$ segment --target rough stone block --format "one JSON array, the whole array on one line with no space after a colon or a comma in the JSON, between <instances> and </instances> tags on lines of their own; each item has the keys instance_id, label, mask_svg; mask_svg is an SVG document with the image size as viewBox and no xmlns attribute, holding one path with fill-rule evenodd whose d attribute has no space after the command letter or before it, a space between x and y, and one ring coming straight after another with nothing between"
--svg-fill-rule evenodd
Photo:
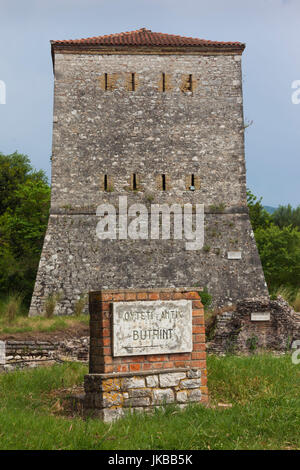
<instances>
[{"instance_id":1,"label":"rough stone block","mask_svg":"<svg viewBox=\"0 0 300 470\"><path fill-rule=\"evenodd\" d=\"M115 379L106 379L102 380L102 382L101 387L104 392L114 391L118 391L121 390L121 379L117 379L117 378Z\"/></svg>"},{"instance_id":2,"label":"rough stone block","mask_svg":"<svg viewBox=\"0 0 300 470\"><path fill-rule=\"evenodd\" d=\"M124 400L124 407L134 407L149 406L151 402L149 397L141 397L137 398L131 398Z\"/></svg>"},{"instance_id":3,"label":"rough stone block","mask_svg":"<svg viewBox=\"0 0 300 470\"><path fill-rule=\"evenodd\" d=\"M149 389L145 388L147 389L130 389L129 392L129 397L132 398L146 397L151 395L151 389L147 388Z\"/></svg>"},{"instance_id":4,"label":"rough stone block","mask_svg":"<svg viewBox=\"0 0 300 470\"><path fill-rule=\"evenodd\" d=\"M124 379L123 380L122 385L122 389L125 391L129 389L136 388L144 388L145 386L145 378L143 377L129 377Z\"/></svg>"},{"instance_id":5,"label":"rough stone block","mask_svg":"<svg viewBox=\"0 0 300 470\"><path fill-rule=\"evenodd\" d=\"M153 387L158 387L159 382L158 375L151 375L146 377L146 383L147 387L150 387L155 388Z\"/></svg>"},{"instance_id":6,"label":"rough stone block","mask_svg":"<svg viewBox=\"0 0 300 470\"><path fill-rule=\"evenodd\" d=\"M112 422L118 419L124 415L124 411L122 408L118 408L114 409L110 408L112 409L105 409L101 410L101 415L100 415L104 422Z\"/></svg>"},{"instance_id":7,"label":"rough stone block","mask_svg":"<svg viewBox=\"0 0 300 470\"><path fill-rule=\"evenodd\" d=\"M187 374L187 378L200 378L201 376L201 370L199 369L190 369L189 371L188 369L186 376Z\"/></svg>"},{"instance_id":8,"label":"rough stone block","mask_svg":"<svg viewBox=\"0 0 300 470\"><path fill-rule=\"evenodd\" d=\"M110 392L104 392L102 396L102 401L100 397L100 401L101 400L103 404L103 408L115 406L120 406L123 402L123 395L122 393L114 392L108 393Z\"/></svg>"},{"instance_id":9,"label":"rough stone block","mask_svg":"<svg viewBox=\"0 0 300 470\"><path fill-rule=\"evenodd\" d=\"M190 389L197 388L201 386L201 380L199 379L186 379L181 381L180 386L181 389Z\"/></svg>"},{"instance_id":10,"label":"rough stone block","mask_svg":"<svg viewBox=\"0 0 300 470\"><path fill-rule=\"evenodd\" d=\"M202 395L201 390L197 389L196 389L189 391L188 400L190 402L196 402L201 401Z\"/></svg>"},{"instance_id":11,"label":"rough stone block","mask_svg":"<svg viewBox=\"0 0 300 470\"><path fill-rule=\"evenodd\" d=\"M187 391L183 390L185 391L180 391L176 393L176 401L179 403L186 403L188 400L188 396Z\"/></svg>"},{"instance_id":12,"label":"rough stone block","mask_svg":"<svg viewBox=\"0 0 300 470\"><path fill-rule=\"evenodd\" d=\"M186 373L182 372L178 373L174 373L162 374L159 375L160 386L163 387L170 387L177 386L181 380L186 378Z\"/></svg>"},{"instance_id":13,"label":"rough stone block","mask_svg":"<svg viewBox=\"0 0 300 470\"><path fill-rule=\"evenodd\" d=\"M174 393L172 389L163 389L165 390L159 389L155 389L153 392L153 400L155 404L165 404L174 402Z\"/></svg>"}]
</instances>

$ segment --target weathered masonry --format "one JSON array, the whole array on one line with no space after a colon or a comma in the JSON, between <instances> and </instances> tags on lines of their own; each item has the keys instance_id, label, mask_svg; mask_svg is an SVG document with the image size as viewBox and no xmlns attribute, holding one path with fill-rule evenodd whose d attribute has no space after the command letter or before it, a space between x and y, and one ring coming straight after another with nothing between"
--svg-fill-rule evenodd
<instances>
[{"instance_id":1,"label":"weathered masonry","mask_svg":"<svg viewBox=\"0 0 300 470\"><path fill-rule=\"evenodd\" d=\"M152 32L143 28L137 31L79 40L55 41L51 43L55 79L54 98L51 211L29 315L42 314L45 300L50 294L61 293L55 314L71 314L80 295L97 289L196 286L206 287L213 295L215 305L227 304L246 297L268 295L262 269L249 219L246 198L241 60L244 45L237 42L215 42ZM128 197L128 206L134 203L153 204L205 204L205 245L200 251L186 251L184 240L99 240L95 234L99 218L96 214L97 205L106 202L118 205L119 195Z\"/></svg>"}]
</instances>

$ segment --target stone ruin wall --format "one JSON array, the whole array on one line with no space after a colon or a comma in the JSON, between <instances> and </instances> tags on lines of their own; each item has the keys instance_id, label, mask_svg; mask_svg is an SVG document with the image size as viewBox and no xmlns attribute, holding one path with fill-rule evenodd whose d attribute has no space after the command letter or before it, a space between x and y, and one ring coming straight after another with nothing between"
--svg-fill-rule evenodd
<instances>
[{"instance_id":1,"label":"stone ruin wall","mask_svg":"<svg viewBox=\"0 0 300 470\"><path fill-rule=\"evenodd\" d=\"M283 298L279 297L277 300L259 299L245 299L237 303L236 307L224 312L216 317L211 339L207 344L207 349L209 353L219 354L234 353L253 353L261 351L271 351L281 353L285 353L291 350L294 341L300 340L300 314L295 312ZM255 321L251 320L251 314L257 312L261 313L265 312L270 314L270 320L266 321Z\"/></svg>"},{"instance_id":2,"label":"stone ruin wall","mask_svg":"<svg viewBox=\"0 0 300 470\"><path fill-rule=\"evenodd\" d=\"M33 340L25 337L24 339L16 340L9 339L4 341L0 340L0 371L10 372L17 369L32 368L44 365L49 365L56 362L60 363L65 361L88 362L89 346L90 341L89 337L69 338L62 340L47 341Z\"/></svg>"}]
</instances>

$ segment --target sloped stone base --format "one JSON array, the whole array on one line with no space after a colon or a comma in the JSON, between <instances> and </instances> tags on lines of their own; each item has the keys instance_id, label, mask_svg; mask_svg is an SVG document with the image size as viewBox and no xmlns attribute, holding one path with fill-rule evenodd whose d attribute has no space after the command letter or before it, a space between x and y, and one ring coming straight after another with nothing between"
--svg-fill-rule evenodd
<instances>
[{"instance_id":1,"label":"sloped stone base","mask_svg":"<svg viewBox=\"0 0 300 470\"><path fill-rule=\"evenodd\" d=\"M268 293L248 214L245 208L239 208L240 212L209 213L205 213L205 245L202 250L192 251L186 250L184 240L99 240L96 235L96 228L99 218L94 214L51 214L49 220L30 309L30 316L43 315L46 299L52 294L59 295L54 315L69 315L74 314L76 304L82 295L101 289L142 289L166 287L173 288L184 286L193 286L206 287L212 295L214 306L220 307L247 297L267 297ZM229 259L229 254L237 250L241 253L241 259ZM88 309L86 304L85 308L86 314Z\"/></svg>"}]
</instances>

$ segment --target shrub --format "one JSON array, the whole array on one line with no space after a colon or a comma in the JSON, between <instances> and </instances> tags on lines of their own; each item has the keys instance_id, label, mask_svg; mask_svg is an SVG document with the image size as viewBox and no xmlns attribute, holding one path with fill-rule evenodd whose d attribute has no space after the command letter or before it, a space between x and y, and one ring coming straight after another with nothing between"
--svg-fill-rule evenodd
<instances>
[{"instance_id":1,"label":"shrub","mask_svg":"<svg viewBox=\"0 0 300 470\"><path fill-rule=\"evenodd\" d=\"M54 311L58 301L60 300L61 296L61 294L59 293L50 293L46 299L44 307L45 311L45 314L46 318L52 318L54 314Z\"/></svg>"},{"instance_id":2,"label":"shrub","mask_svg":"<svg viewBox=\"0 0 300 470\"><path fill-rule=\"evenodd\" d=\"M81 294L79 298L76 302L74 308L74 315L78 317L79 316L83 314L83 311L87 301L87 297L86 294Z\"/></svg>"},{"instance_id":3,"label":"shrub","mask_svg":"<svg viewBox=\"0 0 300 470\"><path fill-rule=\"evenodd\" d=\"M282 297L293 307L296 312L300 312L300 289L295 288L292 286L280 286L275 292L272 296L272 299L276 298L280 295Z\"/></svg>"},{"instance_id":4,"label":"shrub","mask_svg":"<svg viewBox=\"0 0 300 470\"><path fill-rule=\"evenodd\" d=\"M22 297L21 294L17 293L13 293L8 296L6 301L3 304L2 308L2 312L3 316L7 319L8 323L11 324L13 323L17 316L21 314L22 301Z\"/></svg>"},{"instance_id":5,"label":"shrub","mask_svg":"<svg viewBox=\"0 0 300 470\"><path fill-rule=\"evenodd\" d=\"M300 312L300 289L299 289L296 294L295 298L293 302L293 306L295 311L298 312Z\"/></svg>"},{"instance_id":6,"label":"shrub","mask_svg":"<svg viewBox=\"0 0 300 470\"><path fill-rule=\"evenodd\" d=\"M246 343L250 351L253 352L257 349L258 343L258 337L255 335L253 335L247 339Z\"/></svg>"},{"instance_id":7,"label":"shrub","mask_svg":"<svg viewBox=\"0 0 300 470\"><path fill-rule=\"evenodd\" d=\"M214 338L215 334L215 331L217 323L217 319L218 315L217 311L206 311L204 315L205 319L205 329L206 341L210 341Z\"/></svg>"},{"instance_id":8,"label":"shrub","mask_svg":"<svg viewBox=\"0 0 300 470\"><path fill-rule=\"evenodd\" d=\"M200 291L199 294L201 298L201 301L203 305L205 310L207 310L210 306L212 302L212 296L213 295L209 294L207 287L206 287L202 290L204 291Z\"/></svg>"}]
</instances>

